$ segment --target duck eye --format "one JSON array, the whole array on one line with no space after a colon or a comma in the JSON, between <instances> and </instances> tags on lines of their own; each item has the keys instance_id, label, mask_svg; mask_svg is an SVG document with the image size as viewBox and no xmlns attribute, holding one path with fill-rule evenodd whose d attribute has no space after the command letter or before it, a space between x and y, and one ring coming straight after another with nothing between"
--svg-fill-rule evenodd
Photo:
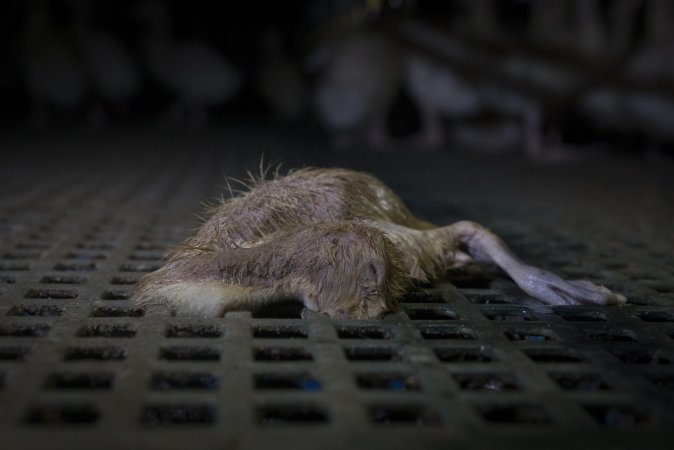
<instances>
[{"instance_id":1,"label":"duck eye","mask_svg":"<svg viewBox=\"0 0 674 450\"><path fill-rule=\"evenodd\" d=\"M375 263L371 263L369 267L372 274L374 280L377 285L381 282L382 274L381 270L379 268Z\"/></svg>"}]
</instances>

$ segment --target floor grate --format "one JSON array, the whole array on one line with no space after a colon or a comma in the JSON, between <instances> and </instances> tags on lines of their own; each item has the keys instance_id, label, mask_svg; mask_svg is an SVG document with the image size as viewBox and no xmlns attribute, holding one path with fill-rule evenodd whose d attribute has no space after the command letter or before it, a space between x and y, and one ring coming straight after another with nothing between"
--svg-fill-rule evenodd
<instances>
[{"instance_id":1,"label":"floor grate","mask_svg":"<svg viewBox=\"0 0 674 450\"><path fill-rule=\"evenodd\" d=\"M299 448L358 446L363 439L376 448L413 448L458 442L521 448L521 443L543 443L554 448L570 444L576 431L582 432L587 446L619 448L646 440L653 445L671 442L674 411L674 276L671 247L654 248L634 234L616 241L608 225L601 240L587 240L572 227L577 213L564 214L570 226L559 225L558 216L527 215L521 202L504 212L500 205L458 196L435 203L436 222L449 221L448 203L492 227L528 260L573 277L586 276L627 293L631 302L623 308L547 307L524 296L512 283L496 275L422 287L406 295L401 310L380 321L332 321L290 302L250 312L230 312L224 318L202 319L175 317L169 309L138 309L129 302L129 292L141 276L161 265L165 252L188 233L200 200L217 185L227 166L216 153L198 160L130 171L112 176L109 169L87 167L87 177L73 169L37 184L23 176L5 177L0 214L0 388L0 433L9 448L38 448L45 442L57 447L88 448L93 441L103 448L117 448L124 443L177 449L189 442L191 448L270 447L288 438ZM430 196L409 191L411 209L423 209Z\"/></svg>"}]
</instances>

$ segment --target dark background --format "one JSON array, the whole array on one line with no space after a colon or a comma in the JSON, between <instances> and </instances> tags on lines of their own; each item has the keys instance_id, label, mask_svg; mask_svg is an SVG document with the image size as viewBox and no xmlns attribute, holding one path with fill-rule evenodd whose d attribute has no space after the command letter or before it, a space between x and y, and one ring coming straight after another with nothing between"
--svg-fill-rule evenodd
<instances>
[{"instance_id":1,"label":"dark background","mask_svg":"<svg viewBox=\"0 0 674 450\"><path fill-rule=\"evenodd\" d=\"M182 92L156 77L142 43L149 30L139 17L145 2L87 1L0 1L0 433L6 448L221 448L276 448L285 441L297 448L534 448L570 448L581 438L588 448L670 448L674 418L674 188L672 152L674 114L670 0L407 1L171 1L166 45L192 40L240 76L240 86L223 99L174 115ZM224 176L244 178L246 168L257 175L262 167L336 166L368 171L388 183L417 216L439 224L474 219L497 233L524 261L571 279L584 278L627 296L624 307L550 307L526 296L500 273L487 272L475 280L441 282L405 300L400 311L377 321L333 321L313 313L300 318L299 311L233 312L222 318L174 317L168 307L142 312L131 301L132 286L146 273L160 266L170 249L194 232L207 205L229 195ZM399 79L389 104L344 131L327 125L316 104L316 93L334 66L350 67L332 56L313 68L312 57L334 42L343 42L373 29L404 58L419 55L462 82L452 93L484 100L474 112L441 116L439 139L429 143L422 105ZM89 6L88 36L103 34L127 55L141 82L132 97L104 98L87 71L80 18ZM285 120L274 113L257 80L273 68L264 47L272 29L282 44L276 58L295 70L299 84L278 85L275 92L305 91L305 110ZM367 90L345 83L366 98L389 77L375 52L351 65L353 79L373 82ZM386 389L366 389L355 380L365 372L374 377L399 372L419 381L419 390L401 390L399 377ZM261 372L283 378L306 371L322 384L297 382L302 389L265 389L254 381ZM263 361L253 349L300 348L315 355L315 361ZM64 63L72 69L61 81L78 94L70 105L38 90L57 79ZM401 350L400 361L351 360L349 348ZM179 74L191 88L209 71L177 60L163 75ZM377 114L386 117L386 140L372 141L371 127ZM541 141L540 153L528 149L522 133L526 121ZM588 112L581 105L598 92L601 109ZM171 348L192 347L188 360L171 357ZM554 79L570 72L575 81L556 90ZM188 384L165 382L167 372L188 376ZM102 58L103 74L115 74L115 59ZM293 339L283 327L308 330L306 339ZM455 362L440 358L443 349L458 350ZM276 330L276 336L255 334L261 325ZM359 340L338 331L346 326L363 336ZM443 336L422 331L429 328L455 330ZM314 424L312 411L321 411L323 422ZM461 139L471 133L488 144ZM508 391L508 376L520 386ZM493 351L494 360L479 359Z\"/></svg>"},{"instance_id":2,"label":"dark background","mask_svg":"<svg viewBox=\"0 0 674 450\"><path fill-rule=\"evenodd\" d=\"M315 93L330 64L312 68L311 57L328 43L342 40L364 29L381 29L397 45L403 45L410 54L425 54L468 80L478 80L476 92L493 85L534 98L541 109L541 132L547 141L573 147L576 156L594 154L597 148L609 156L665 154L670 158L674 135L667 123L674 122L674 69L662 68L672 53L672 37L652 29L674 22L661 12L659 22L652 18L662 3L655 0L556 1L564 15L558 18L560 40L539 34L533 10L543 2L516 0L486 2L446 1L325 1L258 2L164 1L170 24L168 35L173 43L188 39L210 49L239 74L241 82L232 94L207 106L208 120L165 121L166 113L179 97L176 90L157 80L150 72L142 44L148 25L136 12L148 2L123 1L7 1L0 4L0 131L5 137L52 136L66 133L103 135L125 129L142 130L142 135L234 127L280 128L296 134L324 135L327 146L335 131L324 124L316 110ZM28 81L30 69L28 61L36 56L34 48L27 44L36 32L28 27L38 10L46 13L48 29L37 27L41 42L58 40L65 45L72 63L82 70L83 95L67 106L43 99L32 90ZM112 101L100 95L78 47L76 14L88 10L88 24L93 31L105 34L128 55L141 84L132 95ZM265 67L264 41L270 33L275 33L283 60L295 67L306 94L304 109L290 120L280 120L273 114L256 81ZM418 104L402 82L385 113L392 143L383 150L413 152L422 127ZM400 31L409 20L454 39L474 54L488 57L458 61L445 56L442 49ZM629 103L629 95L647 93L658 102L599 114L585 111L580 106L586 93L602 88L615 94L618 104ZM539 63L554 73L559 66L577 73L580 81L568 89L557 90L535 85L526 72ZM492 105L466 116L442 118L445 129L459 129L462 125L513 119ZM502 70L512 58L523 58L533 64L514 76L504 76ZM578 11L581 4L593 5L596 24L583 24ZM463 146L449 139L434 147L435 151L455 151ZM630 64L643 68L638 76L629 75ZM31 153L51 153L37 142ZM484 17L468 7L485 4ZM357 140L348 145L366 149L369 143ZM483 17L491 18L482 29L476 25ZM614 11L627 4L619 20ZM507 152L516 153L523 145L517 144ZM654 115L663 123L654 127ZM593 33L600 37L586 42ZM51 70L48 62L40 71Z\"/></svg>"}]
</instances>

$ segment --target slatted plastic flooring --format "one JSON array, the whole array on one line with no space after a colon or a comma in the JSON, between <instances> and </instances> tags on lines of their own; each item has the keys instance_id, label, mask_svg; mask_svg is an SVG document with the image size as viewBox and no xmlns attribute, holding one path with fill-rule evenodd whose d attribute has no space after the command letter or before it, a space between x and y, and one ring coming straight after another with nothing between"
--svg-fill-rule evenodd
<instances>
[{"instance_id":1,"label":"slatted plastic flooring","mask_svg":"<svg viewBox=\"0 0 674 450\"><path fill-rule=\"evenodd\" d=\"M399 184L412 209L435 210L437 222L453 217L457 211L472 213L498 231L528 260L571 277L590 277L628 294L631 303L621 308L581 307L549 308L525 296L509 281L497 275L440 282L408 293L400 310L381 321L333 321L290 303L252 312L232 312L221 318L205 319L174 317L169 309L138 310L128 301L131 288L142 275L159 267L166 250L186 236L205 197L223 183L220 174L241 172L241 163L211 152L196 158L178 158L133 165L15 165L4 169L0 205L0 432L4 448L262 448L291 446L295 448L448 448L454 445L491 448L566 447L580 441L588 448L667 448L674 440L674 278L671 241L646 241L648 234L626 233L624 227L612 227L605 213L582 234L534 206L525 207L513 196L511 208L482 199L475 193L439 195L441 177L408 179L405 172L383 167L380 175ZM566 208L559 204L546 211L559 212ZM663 221L674 214L663 212Z\"/></svg>"}]
</instances>

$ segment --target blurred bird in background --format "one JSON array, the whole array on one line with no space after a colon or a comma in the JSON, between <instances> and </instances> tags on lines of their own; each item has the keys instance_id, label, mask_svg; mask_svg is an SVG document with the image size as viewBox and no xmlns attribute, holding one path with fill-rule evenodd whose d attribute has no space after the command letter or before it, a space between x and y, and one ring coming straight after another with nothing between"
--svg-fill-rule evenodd
<instances>
[{"instance_id":1,"label":"blurred bird in background","mask_svg":"<svg viewBox=\"0 0 674 450\"><path fill-rule=\"evenodd\" d=\"M170 120L177 123L184 122L196 127L204 126L208 121L208 108L222 104L236 94L241 85L241 78L236 68L223 57L217 49L207 43L194 39L179 39L172 36L170 11L165 3L155 1L142 4L136 8L135 13L144 26L141 47L147 72L156 82L171 93L176 98L169 115Z\"/></svg>"},{"instance_id":2,"label":"blurred bird in background","mask_svg":"<svg viewBox=\"0 0 674 450\"><path fill-rule=\"evenodd\" d=\"M93 103L89 112L89 121L95 126L101 127L107 125L109 112L116 113L128 108L129 102L141 92L142 82L140 72L130 53L116 36L94 25L92 14L92 3L86 0L73 0L71 4L73 17L72 32L74 46L94 96Z\"/></svg>"},{"instance_id":3,"label":"blurred bird in background","mask_svg":"<svg viewBox=\"0 0 674 450\"><path fill-rule=\"evenodd\" d=\"M262 49L256 82L258 90L275 118L282 122L293 122L299 120L306 113L308 106L308 88L305 76L302 74L300 64L287 55L283 46L283 38L278 30L270 30L262 36Z\"/></svg>"},{"instance_id":4,"label":"blurred bird in background","mask_svg":"<svg viewBox=\"0 0 674 450\"><path fill-rule=\"evenodd\" d=\"M36 128L43 128L48 125L54 115L74 112L83 107L89 87L85 68L74 47L62 30L56 24L52 18L46 2L38 0L27 13L20 45L20 55L25 86L31 105L31 121Z\"/></svg>"},{"instance_id":5,"label":"blurred bird in background","mask_svg":"<svg viewBox=\"0 0 674 450\"><path fill-rule=\"evenodd\" d=\"M5 63L0 69L0 90L6 101L0 104L5 127L24 123L34 128L65 127L86 123L97 127L155 123L151 119L161 112L164 125L200 128L241 121L322 132L326 139L342 148L366 148L389 151L468 151L490 154L518 152L535 161L558 163L624 147L626 142L644 142L639 148L671 149L674 140L674 4L669 0L430 0L302 0L293 4L158 0L149 1L19 0L0 4L0 43Z\"/></svg>"}]
</instances>

